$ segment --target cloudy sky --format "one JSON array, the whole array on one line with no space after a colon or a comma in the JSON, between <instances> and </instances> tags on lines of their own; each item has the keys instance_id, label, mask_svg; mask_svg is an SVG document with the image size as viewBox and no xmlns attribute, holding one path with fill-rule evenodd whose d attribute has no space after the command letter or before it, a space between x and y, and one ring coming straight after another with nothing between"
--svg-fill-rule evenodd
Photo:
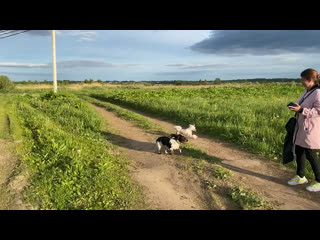
<instances>
[{"instance_id":1,"label":"cloudy sky","mask_svg":"<svg viewBox=\"0 0 320 240\"><path fill-rule=\"evenodd\" d=\"M87 78L106 80L132 80L136 81L167 80L195 80L204 79L211 80L217 78L224 80L251 78L299 78L302 71L307 68L314 68L320 72L320 30L315 30L57 30L56 43L57 76L59 80L83 80ZM28 32L7 38L0 39L0 75L6 75L14 81L33 80L52 80L52 52L51 31L45 30L33 30Z\"/></svg>"}]
</instances>

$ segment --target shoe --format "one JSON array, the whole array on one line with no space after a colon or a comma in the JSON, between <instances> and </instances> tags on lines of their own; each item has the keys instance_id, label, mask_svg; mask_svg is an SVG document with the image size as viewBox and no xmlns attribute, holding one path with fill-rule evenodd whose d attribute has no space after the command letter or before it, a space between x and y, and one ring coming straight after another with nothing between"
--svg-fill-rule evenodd
<instances>
[{"instance_id":1,"label":"shoe","mask_svg":"<svg viewBox=\"0 0 320 240\"><path fill-rule=\"evenodd\" d=\"M302 179L300 176L296 175L295 177L288 181L288 184L291 185L297 185L301 184L308 183L308 181L305 177L305 175Z\"/></svg>"},{"instance_id":2,"label":"shoe","mask_svg":"<svg viewBox=\"0 0 320 240\"><path fill-rule=\"evenodd\" d=\"M320 191L320 183L316 183L312 185L311 185L306 188L307 190L312 192L316 192Z\"/></svg>"}]
</instances>

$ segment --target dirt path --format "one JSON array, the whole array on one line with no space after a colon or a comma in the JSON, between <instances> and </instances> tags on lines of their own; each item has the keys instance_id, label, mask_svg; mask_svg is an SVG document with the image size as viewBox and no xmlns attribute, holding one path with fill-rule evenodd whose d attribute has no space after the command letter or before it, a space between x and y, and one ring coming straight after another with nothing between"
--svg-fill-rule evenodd
<instances>
[{"instance_id":1,"label":"dirt path","mask_svg":"<svg viewBox=\"0 0 320 240\"><path fill-rule=\"evenodd\" d=\"M288 179L295 175L294 170L289 169L282 165L246 152L236 146L218 141L198 133L199 138L190 140L191 143L205 151L209 155L219 159L222 166L233 171L233 177L242 185L262 195L267 201L280 203L277 209L290 209L294 210L315 209L320 209L320 193L311 193L304 189L308 185L292 186L287 186ZM148 135L127 122L119 119L102 109L96 107L107 119L111 121L111 125L121 130L121 134L125 134L126 139L119 139L120 146L122 140L127 143L122 146L128 150L130 158L134 158L136 162L142 164L142 168L137 168L135 175L139 182L143 185L150 191L151 201L155 201L156 204L160 209L172 206L185 209L201 209L200 205L191 199L207 199L207 209L209 199L205 197L198 183L195 187L196 177L193 176L188 183L177 171L170 162L166 156L162 155L159 156L154 154L154 145L149 143L154 141L154 137ZM138 111L133 111L146 117L151 121L161 126L169 132L174 132L174 124L151 117ZM183 200L183 196L187 196L187 199ZM132 147L126 145L133 144Z\"/></svg>"},{"instance_id":2,"label":"dirt path","mask_svg":"<svg viewBox=\"0 0 320 240\"><path fill-rule=\"evenodd\" d=\"M125 155L130 159L131 163L130 172L134 179L143 189L147 199L148 209L161 210L180 210L184 209L188 210L197 209L213 209L212 200L200 186L200 182L196 175L186 177L184 171L180 170L175 167L175 155L156 154L155 136L147 133L128 122L117 117L113 113L109 112L102 108L92 105L96 109L97 109L108 122L113 133L106 133L106 136L113 144L118 145Z\"/></svg>"},{"instance_id":3,"label":"dirt path","mask_svg":"<svg viewBox=\"0 0 320 240\"><path fill-rule=\"evenodd\" d=\"M18 143L8 139L0 139L0 210L21 210L32 209L32 207L23 203L21 193L23 189L27 183L27 177L25 173L17 172L17 168L20 164L19 159L15 156L13 154L15 146Z\"/></svg>"},{"instance_id":4,"label":"dirt path","mask_svg":"<svg viewBox=\"0 0 320 240\"><path fill-rule=\"evenodd\" d=\"M23 203L22 198L22 192L24 188L27 184L27 172L21 165L21 161L15 153L15 149L21 141L14 141L10 133L10 121L8 116L4 109L0 107L0 210L16 210L33 209L32 207ZM1 99L3 104L3 99Z\"/></svg>"}]
</instances>

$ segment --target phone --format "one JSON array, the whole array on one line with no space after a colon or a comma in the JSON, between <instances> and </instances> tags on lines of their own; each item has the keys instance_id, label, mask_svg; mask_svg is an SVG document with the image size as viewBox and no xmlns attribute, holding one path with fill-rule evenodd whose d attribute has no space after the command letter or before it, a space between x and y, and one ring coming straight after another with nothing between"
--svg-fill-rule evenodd
<instances>
[{"instance_id":1,"label":"phone","mask_svg":"<svg viewBox=\"0 0 320 240\"><path fill-rule=\"evenodd\" d=\"M295 107L298 105L292 102L291 102L286 106L289 107L290 106Z\"/></svg>"}]
</instances>

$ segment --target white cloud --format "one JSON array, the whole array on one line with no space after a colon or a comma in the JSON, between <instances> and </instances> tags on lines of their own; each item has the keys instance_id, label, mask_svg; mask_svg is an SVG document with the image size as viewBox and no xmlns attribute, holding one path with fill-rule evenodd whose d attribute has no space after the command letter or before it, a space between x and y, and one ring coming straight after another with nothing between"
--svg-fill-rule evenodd
<instances>
[{"instance_id":1,"label":"white cloud","mask_svg":"<svg viewBox=\"0 0 320 240\"><path fill-rule=\"evenodd\" d=\"M12 67L29 68L35 67L39 68L48 67L48 64L41 64L25 63L7 62L2 62L4 63L0 63L0 67Z\"/></svg>"},{"instance_id":2,"label":"white cloud","mask_svg":"<svg viewBox=\"0 0 320 240\"><path fill-rule=\"evenodd\" d=\"M87 59L72 59L74 60L69 60L57 61L57 68L63 68L67 69L76 68L81 68L85 69L94 68L124 68L136 66L141 65L139 64L115 64L107 62L103 60ZM5 67L26 68L50 68L52 67L52 63L42 64L26 63L6 62L0 62L0 67Z\"/></svg>"},{"instance_id":3,"label":"white cloud","mask_svg":"<svg viewBox=\"0 0 320 240\"><path fill-rule=\"evenodd\" d=\"M78 30L74 30L72 31L71 31L70 35L73 36L80 37L76 40L79 41L95 41L97 36L97 32L93 31L86 31Z\"/></svg>"}]
</instances>

